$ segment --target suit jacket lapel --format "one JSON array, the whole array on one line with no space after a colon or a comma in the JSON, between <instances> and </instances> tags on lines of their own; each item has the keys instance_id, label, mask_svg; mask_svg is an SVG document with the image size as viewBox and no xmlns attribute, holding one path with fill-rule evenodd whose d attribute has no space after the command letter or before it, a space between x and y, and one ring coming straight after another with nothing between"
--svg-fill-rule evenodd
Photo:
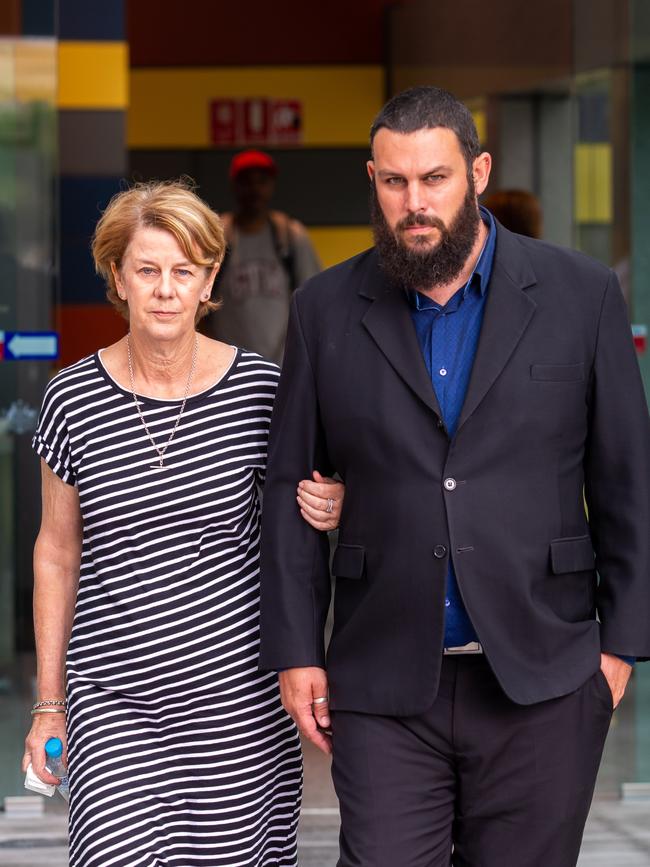
<instances>
[{"instance_id":1,"label":"suit jacket lapel","mask_svg":"<svg viewBox=\"0 0 650 867\"><path fill-rule=\"evenodd\" d=\"M470 379L457 430L470 418L502 371L523 335L536 309L535 301L522 290L536 283L536 277L520 243L514 236L498 225L497 244L493 268L479 341Z\"/></svg>"},{"instance_id":2,"label":"suit jacket lapel","mask_svg":"<svg viewBox=\"0 0 650 867\"><path fill-rule=\"evenodd\" d=\"M404 292L390 283L378 265L376 251L373 255L373 266L366 271L366 277L359 291L364 297L374 300L362 319L363 324L387 359L404 381L423 402L441 419L442 414L420 348Z\"/></svg>"}]
</instances>

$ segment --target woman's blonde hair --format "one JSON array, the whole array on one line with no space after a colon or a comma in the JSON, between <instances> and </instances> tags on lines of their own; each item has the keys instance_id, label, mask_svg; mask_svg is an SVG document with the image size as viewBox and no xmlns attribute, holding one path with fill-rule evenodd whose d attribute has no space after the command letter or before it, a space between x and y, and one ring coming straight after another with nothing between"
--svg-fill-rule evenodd
<instances>
[{"instance_id":1,"label":"woman's blonde hair","mask_svg":"<svg viewBox=\"0 0 650 867\"><path fill-rule=\"evenodd\" d=\"M139 183L113 196L96 227L91 248L96 271L106 280L108 301L128 320L128 303L119 297L110 263L120 272L126 250L136 230L140 228L156 228L170 232L175 238L188 260L210 272L214 266L222 264L226 247L222 221L216 213L193 192L191 180L183 178L175 181L155 181ZM219 302L201 301L197 311L196 321L220 306Z\"/></svg>"}]
</instances>

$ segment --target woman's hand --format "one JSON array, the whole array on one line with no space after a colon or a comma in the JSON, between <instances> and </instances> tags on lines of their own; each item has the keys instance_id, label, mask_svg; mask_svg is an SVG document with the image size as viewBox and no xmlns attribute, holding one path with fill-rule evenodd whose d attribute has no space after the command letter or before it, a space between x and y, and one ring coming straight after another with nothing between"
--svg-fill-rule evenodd
<instances>
[{"instance_id":1,"label":"woman's hand","mask_svg":"<svg viewBox=\"0 0 650 867\"><path fill-rule=\"evenodd\" d=\"M32 725L25 742L25 751L22 762L22 769L25 773L30 762L34 772L42 782L52 785L59 785L59 778L49 773L45 768L46 761L45 744L50 738L57 737L62 741L63 746L62 761L67 768L67 746L65 724L66 715L62 713L45 713L41 714L34 714Z\"/></svg>"},{"instance_id":2,"label":"woman's hand","mask_svg":"<svg viewBox=\"0 0 650 867\"><path fill-rule=\"evenodd\" d=\"M299 483L297 491L297 500L302 517L313 527L319 530L327 531L336 529L339 524L345 492L344 484L327 477L323 477L318 471L313 471L313 480L303 480Z\"/></svg>"}]
</instances>

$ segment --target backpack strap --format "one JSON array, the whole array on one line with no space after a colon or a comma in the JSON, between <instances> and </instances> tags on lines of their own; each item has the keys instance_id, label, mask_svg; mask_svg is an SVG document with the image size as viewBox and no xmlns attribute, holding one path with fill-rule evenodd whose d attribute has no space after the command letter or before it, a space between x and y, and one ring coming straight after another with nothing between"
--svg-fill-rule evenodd
<instances>
[{"instance_id":1,"label":"backpack strap","mask_svg":"<svg viewBox=\"0 0 650 867\"><path fill-rule=\"evenodd\" d=\"M272 211L269 216L269 222L273 244L277 256L289 279L290 291L293 292L297 287L294 239L289 216L279 211Z\"/></svg>"}]
</instances>

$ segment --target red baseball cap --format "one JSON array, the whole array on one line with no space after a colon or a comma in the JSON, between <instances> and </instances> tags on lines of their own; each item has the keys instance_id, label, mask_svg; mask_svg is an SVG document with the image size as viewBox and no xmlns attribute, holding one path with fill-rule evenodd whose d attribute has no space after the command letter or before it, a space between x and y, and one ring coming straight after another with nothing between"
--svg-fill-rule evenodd
<instances>
[{"instance_id":1,"label":"red baseball cap","mask_svg":"<svg viewBox=\"0 0 650 867\"><path fill-rule=\"evenodd\" d=\"M271 156L264 152L253 149L249 149L236 154L233 158L230 165L229 174L231 180L236 178L242 172L251 169L260 169L268 172L274 176L277 174L277 165Z\"/></svg>"}]
</instances>

